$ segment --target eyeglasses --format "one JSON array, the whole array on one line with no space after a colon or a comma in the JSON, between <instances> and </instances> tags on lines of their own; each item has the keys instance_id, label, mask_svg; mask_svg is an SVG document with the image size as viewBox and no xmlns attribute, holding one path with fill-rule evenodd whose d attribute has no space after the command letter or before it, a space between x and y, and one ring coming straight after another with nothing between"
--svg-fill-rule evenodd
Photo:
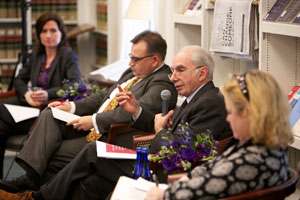
<instances>
[{"instance_id":1,"label":"eyeglasses","mask_svg":"<svg viewBox=\"0 0 300 200\"><path fill-rule=\"evenodd\" d=\"M155 55L149 55L142 57L138 57L132 56L130 53L129 55L130 59L135 63L136 63L141 60L149 57L153 57Z\"/></svg>"},{"instance_id":2,"label":"eyeglasses","mask_svg":"<svg viewBox=\"0 0 300 200\"><path fill-rule=\"evenodd\" d=\"M249 101L249 94L246 82L245 77L246 74L242 75L240 75L236 77L236 78L238 82L239 87L241 91L248 101Z\"/></svg>"},{"instance_id":3,"label":"eyeglasses","mask_svg":"<svg viewBox=\"0 0 300 200\"><path fill-rule=\"evenodd\" d=\"M198 69L204 66L205 65L201 66L197 66L197 67L182 71L176 71L171 68L172 73L170 74L168 74L169 79L171 79L172 76L177 77L185 73L193 70Z\"/></svg>"}]
</instances>

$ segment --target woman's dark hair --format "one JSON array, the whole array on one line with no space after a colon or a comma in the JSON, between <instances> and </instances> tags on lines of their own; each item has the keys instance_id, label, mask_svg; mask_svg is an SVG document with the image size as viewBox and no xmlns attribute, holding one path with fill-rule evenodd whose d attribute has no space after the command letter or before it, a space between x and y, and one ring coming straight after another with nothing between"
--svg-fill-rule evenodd
<instances>
[{"instance_id":1,"label":"woman's dark hair","mask_svg":"<svg viewBox=\"0 0 300 200\"><path fill-rule=\"evenodd\" d=\"M61 33L61 40L58 46L58 50L59 49L63 47L67 47L69 48L70 46L67 39L66 34L67 31L65 26L62 20L57 14L53 13L45 13L39 17L35 25L37 40L38 38L37 50L37 54L43 54L45 53L45 49L44 44L43 46L40 39L40 35L42 31L45 24L46 23L51 20L55 21L56 22Z\"/></svg>"}]
</instances>

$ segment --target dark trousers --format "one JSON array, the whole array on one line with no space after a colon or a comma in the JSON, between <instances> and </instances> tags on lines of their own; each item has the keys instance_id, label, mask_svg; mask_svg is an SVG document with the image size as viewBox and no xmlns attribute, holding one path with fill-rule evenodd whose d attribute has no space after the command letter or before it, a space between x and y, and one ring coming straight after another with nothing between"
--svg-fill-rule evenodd
<instances>
[{"instance_id":1,"label":"dark trousers","mask_svg":"<svg viewBox=\"0 0 300 200\"><path fill-rule=\"evenodd\" d=\"M96 141L91 143L87 144L77 156L49 182L41 187L41 191L45 199L53 200L74 199L104 199L114 188L120 176L131 176L135 161L131 160L114 159L98 158L96 152Z\"/></svg>"},{"instance_id":2,"label":"dark trousers","mask_svg":"<svg viewBox=\"0 0 300 200\"><path fill-rule=\"evenodd\" d=\"M36 118L32 118L27 120L16 123L12 117L9 112L3 104L4 103L16 105L22 105L22 103L16 97L14 98L10 98L9 100L1 101L0 106L0 177L2 180L3 176L3 166L4 156L6 145L6 139L11 136L13 135L22 134L27 134L29 130L33 124L35 122ZM22 113L21 109L20 111L20 115Z\"/></svg>"},{"instance_id":3,"label":"dark trousers","mask_svg":"<svg viewBox=\"0 0 300 200\"><path fill-rule=\"evenodd\" d=\"M33 169L42 179L46 176L46 180L50 179L56 173L70 162L80 151L87 143L84 136L88 133L84 131L78 131L71 126L66 126L65 122L53 118L52 112L50 108L46 108L41 114L38 122L35 128L27 141L25 145L19 153L16 160L25 170L29 169Z\"/></svg>"}]
</instances>

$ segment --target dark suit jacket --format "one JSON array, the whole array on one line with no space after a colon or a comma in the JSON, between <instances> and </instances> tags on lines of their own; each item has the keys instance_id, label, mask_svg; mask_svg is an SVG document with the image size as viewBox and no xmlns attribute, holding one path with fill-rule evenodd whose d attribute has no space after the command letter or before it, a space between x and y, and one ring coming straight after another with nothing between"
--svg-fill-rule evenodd
<instances>
[{"instance_id":1,"label":"dark suit jacket","mask_svg":"<svg viewBox=\"0 0 300 200\"><path fill-rule=\"evenodd\" d=\"M167 75L171 73L169 66L165 65L163 67L147 76L134 85L129 89L135 96L139 103L143 109L147 109L152 114L160 113L162 109L161 104L162 106L160 94L162 90L167 89L171 92L172 97L170 100L170 109L172 109L176 106L177 98L177 92L174 86L170 81ZM75 114L82 116L85 115L90 115L97 112L100 107L105 101L109 96L112 91L116 88L117 84L121 84L134 76L130 68L124 72L119 81L107 90L103 92L91 96L76 102L75 101L76 109ZM109 111L97 114L96 119L97 124L100 132L104 133L108 132L109 126L114 123L129 123L131 119L131 115L118 106L116 109Z\"/></svg>"},{"instance_id":2,"label":"dark suit jacket","mask_svg":"<svg viewBox=\"0 0 300 200\"><path fill-rule=\"evenodd\" d=\"M62 88L63 84L63 80L67 79L71 83L80 81L81 75L78 65L78 58L75 52L68 48L63 48L57 51L56 57L52 60L48 81L48 87L47 91L49 100L59 97L56 94L57 91ZM33 87L34 86L38 86L38 80L41 68L42 61L43 55L38 56L35 52L31 57L28 63L24 64L23 68L22 68L17 76L14 81L14 88L16 89L19 99L25 104L25 100L24 95L28 89L27 84L30 80Z\"/></svg>"},{"instance_id":3,"label":"dark suit jacket","mask_svg":"<svg viewBox=\"0 0 300 200\"><path fill-rule=\"evenodd\" d=\"M218 88L215 87L212 81L210 81L203 86L196 94L189 103L182 111L179 116L176 116L179 111L179 109L176 110L172 117L173 125L171 128L171 133L175 132L177 126L181 121L188 122L192 134L200 133L209 129L212 131L213 135L216 140L220 140L228 137L232 135L232 133L229 125L226 121L227 111L226 113L223 97ZM132 126L142 130L151 132L153 130L154 124L153 120L154 116L146 110L143 110L140 117L136 121ZM162 134L166 132L166 130L161 130L155 137L151 144L150 151L151 153L155 153L159 151L161 146L162 139L161 138ZM146 120L152 116L152 120Z\"/></svg>"}]
</instances>

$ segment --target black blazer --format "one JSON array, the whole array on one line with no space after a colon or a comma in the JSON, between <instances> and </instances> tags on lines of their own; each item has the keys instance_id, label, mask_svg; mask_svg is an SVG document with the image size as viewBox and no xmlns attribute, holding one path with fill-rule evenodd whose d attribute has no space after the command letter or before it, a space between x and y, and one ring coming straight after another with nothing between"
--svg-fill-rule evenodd
<instances>
[{"instance_id":1,"label":"black blazer","mask_svg":"<svg viewBox=\"0 0 300 200\"><path fill-rule=\"evenodd\" d=\"M181 121L188 122L192 134L196 134L200 133L209 129L211 130L215 139L218 140L224 139L232 135L232 132L229 125L226 120L227 112L226 112L224 100L222 95L217 87L216 88L211 80L203 86L196 94L189 103L182 111L178 117L176 116L179 111L179 108L175 111L172 117L173 125L171 128L171 134L176 130L177 126ZM136 128L144 130L149 131L153 130L154 124L154 115L153 115L146 110L143 110L140 117L136 121L133 125ZM151 144L150 151L151 153L155 153L159 151L161 146L162 139L161 138L162 134L166 132L166 130L161 130L155 137ZM144 119L149 119L151 114L152 115L152 121L147 121ZM146 127L149 130L145 130ZM150 128L152 125L152 129Z\"/></svg>"},{"instance_id":2,"label":"black blazer","mask_svg":"<svg viewBox=\"0 0 300 200\"><path fill-rule=\"evenodd\" d=\"M78 65L78 57L75 52L68 48L63 48L58 50L56 56L52 62L51 65L48 81L48 87L47 91L49 100L59 97L56 94L57 91L62 88L63 84L63 80L66 79L72 82L76 82L80 81L81 75ZM35 51L30 59L28 63L24 64L23 68L19 72L18 76L14 79L14 87L18 95L18 97L22 103L26 103L24 95L28 89L27 85L30 80L33 87L34 86L38 86L38 80L41 68L42 60L44 55L37 55Z\"/></svg>"}]
</instances>

